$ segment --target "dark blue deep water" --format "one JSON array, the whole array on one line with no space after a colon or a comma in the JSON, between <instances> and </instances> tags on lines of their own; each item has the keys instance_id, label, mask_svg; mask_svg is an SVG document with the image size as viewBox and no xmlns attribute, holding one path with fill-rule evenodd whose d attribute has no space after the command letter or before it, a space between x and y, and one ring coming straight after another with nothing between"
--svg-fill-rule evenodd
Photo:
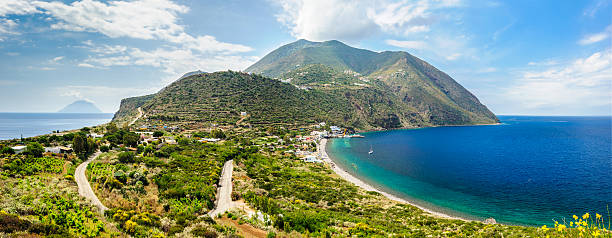
<instances>
[{"instance_id":1,"label":"dark blue deep water","mask_svg":"<svg viewBox=\"0 0 612 238\"><path fill-rule=\"evenodd\" d=\"M492 216L500 223L526 225L552 225L554 219L559 220L587 212L607 215L606 205L612 206L612 140L611 117L556 117L500 116L503 125L443 127L363 133L367 138L333 139L327 145L328 152L338 165L354 175L381 189L437 211L462 217L481 220ZM371 146L375 152L371 155L367 155Z\"/></svg>"},{"instance_id":2,"label":"dark blue deep water","mask_svg":"<svg viewBox=\"0 0 612 238\"><path fill-rule=\"evenodd\" d=\"M19 138L23 135L23 137L28 137L46 134L50 133L55 130L65 130L78 129L86 126L90 126L102 124L108 122L112 119L113 114L107 113L0 113L0 140Z\"/></svg>"}]
</instances>

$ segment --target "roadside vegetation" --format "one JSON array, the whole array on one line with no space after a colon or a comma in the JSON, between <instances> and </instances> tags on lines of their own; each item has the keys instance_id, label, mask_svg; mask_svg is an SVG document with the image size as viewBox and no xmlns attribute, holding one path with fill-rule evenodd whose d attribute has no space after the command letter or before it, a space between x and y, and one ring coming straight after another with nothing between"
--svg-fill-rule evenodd
<instances>
[{"instance_id":1,"label":"roadside vegetation","mask_svg":"<svg viewBox=\"0 0 612 238\"><path fill-rule=\"evenodd\" d=\"M92 237L109 236L113 229L104 222L104 218L95 208L78 196L76 185L70 172L80 160L76 155L65 156L57 154L43 153L44 149L36 142L30 142L25 152L21 154L3 153L0 159L0 237L4 233L19 235L34 234L42 236L69 237Z\"/></svg>"}]
</instances>

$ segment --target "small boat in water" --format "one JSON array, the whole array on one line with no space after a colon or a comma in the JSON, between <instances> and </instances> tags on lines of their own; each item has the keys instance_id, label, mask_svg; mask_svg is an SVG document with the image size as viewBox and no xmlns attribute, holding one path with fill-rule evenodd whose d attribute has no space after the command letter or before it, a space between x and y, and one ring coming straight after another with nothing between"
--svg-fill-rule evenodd
<instances>
[{"instance_id":1,"label":"small boat in water","mask_svg":"<svg viewBox=\"0 0 612 238\"><path fill-rule=\"evenodd\" d=\"M372 147L371 145L370 152L369 150L368 154L373 154L374 152L372 148Z\"/></svg>"}]
</instances>

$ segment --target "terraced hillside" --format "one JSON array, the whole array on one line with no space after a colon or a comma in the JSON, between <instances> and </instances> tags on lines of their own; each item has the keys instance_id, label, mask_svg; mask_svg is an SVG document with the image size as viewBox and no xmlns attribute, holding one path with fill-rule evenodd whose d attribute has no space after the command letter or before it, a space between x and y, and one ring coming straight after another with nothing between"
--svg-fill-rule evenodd
<instances>
[{"instance_id":1,"label":"terraced hillside","mask_svg":"<svg viewBox=\"0 0 612 238\"><path fill-rule=\"evenodd\" d=\"M153 95L124 99L113 121L123 122L138 115L136 108L141 107L145 114L140 122L149 121L148 123L189 125L206 123L225 124L234 124L238 121L255 126L279 125L298 126L322 121L358 130L406 128L441 125L457 125L495 123L497 119L477 98L447 75L425 62L405 52L385 52L379 53L350 47L338 41L314 42L301 40L275 50L247 69L255 73L224 72L210 73L197 73L180 79ZM241 116L241 112L246 112L248 116Z\"/></svg>"}]
</instances>

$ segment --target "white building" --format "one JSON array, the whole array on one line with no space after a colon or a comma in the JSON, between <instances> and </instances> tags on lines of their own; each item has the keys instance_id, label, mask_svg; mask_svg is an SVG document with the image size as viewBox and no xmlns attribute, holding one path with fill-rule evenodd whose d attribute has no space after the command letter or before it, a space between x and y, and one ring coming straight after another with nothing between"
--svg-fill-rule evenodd
<instances>
[{"instance_id":1,"label":"white building","mask_svg":"<svg viewBox=\"0 0 612 238\"><path fill-rule=\"evenodd\" d=\"M87 135L90 137L95 138L103 138L104 136L104 134L91 133Z\"/></svg>"},{"instance_id":2,"label":"white building","mask_svg":"<svg viewBox=\"0 0 612 238\"><path fill-rule=\"evenodd\" d=\"M323 161L319 159L315 156L308 156L303 158L304 162L313 163L322 163Z\"/></svg>"},{"instance_id":3,"label":"white building","mask_svg":"<svg viewBox=\"0 0 612 238\"><path fill-rule=\"evenodd\" d=\"M340 134L341 132L341 128L337 126L330 126L330 130L332 131L332 134Z\"/></svg>"},{"instance_id":4,"label":"white building","mask_svg":"<svg viewBox=\"0 0 612 238\"><path fill-rule=\"evenodd\" d=\"M16 154L23 153L26 149L28 147L21 145L23 146L15 146L11 147L14 151Z\"/></svg>"}]
</instances>

